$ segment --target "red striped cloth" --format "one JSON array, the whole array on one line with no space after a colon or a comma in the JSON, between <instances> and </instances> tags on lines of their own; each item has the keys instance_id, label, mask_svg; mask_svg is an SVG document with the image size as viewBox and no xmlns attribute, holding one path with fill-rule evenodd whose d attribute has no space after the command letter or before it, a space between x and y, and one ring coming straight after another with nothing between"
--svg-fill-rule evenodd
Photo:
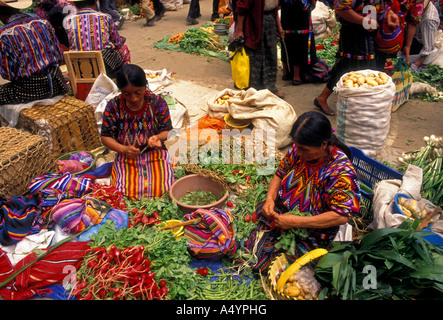
<instances>
[{"instance_id":1,"label":"red striped cloth","mask_svg":"<svg viewBox=\"0 0 443 320\"><path fill-rule=\"evenodd\" d=\"M43 288L53 284L62 284L69 279L72 279L73 273L81 266L83 258L90 249L88 242L68 242L61 245L26 269L5 286L0 289L0 295L6 300L22 300L30 298L37 294L49 293L51 289ZM17 263L15 267L13 268L6 254L0 248L0 281L4 281L15 272L38 257L35 253L31 253Z\"/></svg>"}]
</instances>

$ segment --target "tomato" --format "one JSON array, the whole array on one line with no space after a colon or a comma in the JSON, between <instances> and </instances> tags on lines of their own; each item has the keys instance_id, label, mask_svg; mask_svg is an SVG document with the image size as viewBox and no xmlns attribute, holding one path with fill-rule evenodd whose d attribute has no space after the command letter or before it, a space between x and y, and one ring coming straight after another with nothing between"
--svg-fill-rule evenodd
<instances>
[{"instance_id":1,"label":"tomato","mask_svg":"<svg viewBox=\"0 0 443 320\"><path fill-rule=\"evenodd\" d=\"M236 206L232 203L234 202L228 201L227 204L227 206L232 208L232 207Z\"/></svg>"},{"instance_id":2,"label":"tomato","mask_svg":"<svg viewBox=\"0 0 443 320\"><path fill-rule=\"evenodd\" d=\"M251 218L249 214L247 214L244 219L246 222L250 222L251 220Z\"/></svg>"}]
</instances>

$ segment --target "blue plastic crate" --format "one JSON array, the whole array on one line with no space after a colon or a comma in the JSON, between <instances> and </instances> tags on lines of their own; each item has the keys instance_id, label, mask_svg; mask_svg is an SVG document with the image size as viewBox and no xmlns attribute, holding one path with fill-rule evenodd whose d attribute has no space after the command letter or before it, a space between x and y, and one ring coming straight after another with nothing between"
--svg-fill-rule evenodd
<instances>
[{"instance_id":1,"label":"blue plastic crate","mask_svg":"<svg viewBox=\"0 0 443 320\"><path fill-rule=\"evenodd\" d=\"M375 184L380 181L393 179L402 180L403 176L402 174L369 157L360 149L351 146L350 148L352 156L351 161L356 171L361 184L363 183L367 188L363 188L361 191L363 205L366 207L367 213L366 220L373 220L373 192L367 189L372 190ZM443 238L439 235L434 233L433 235L425 236L424 238L433 244L442 247L443 245ZM429 228L422 230L430 231Z\"/></svg>"},{"instance_id":2,"label":"blue plastic crate","mask_svg":"<svg viewBox=\"0 0 443 320\"><path fill-rule=\"evenodd\" d=\"M402 174L375 160L369 157L361 150L355 147L350 146L351 154L352 154L351 161L357 173L360 183L365 185L361 187L362 202L367 211L366 216L367 220L373 220L373 194L372 189L377 182L384 180L395 179L402 180L403 176Z\"/></svg>"}]
</instances>

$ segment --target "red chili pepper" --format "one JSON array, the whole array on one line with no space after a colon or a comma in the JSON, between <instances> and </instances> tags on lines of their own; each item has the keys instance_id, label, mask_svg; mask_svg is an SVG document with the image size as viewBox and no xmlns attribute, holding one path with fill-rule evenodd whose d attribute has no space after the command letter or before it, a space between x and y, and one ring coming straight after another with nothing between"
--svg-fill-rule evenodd
<instances>
[{"instance_id":1,"label":"red chili pepper","mask_svg":"<svg viewBox=\"0 0 443 320\"><path fill-rule=\"evenodd\" d=\"M232 208L232 207L236 206L230 201L228 201L227 204L227 206Z\"/></svg>"},{"instance_id":2,"label":"red chili pepper","mask_svg":"<svg viewBox=\"0 0 443 320\"><path fill-rule=\"evenodd\" d=\"M203 276L207 276L208 272L208 268L204 267L199 269L198 269L195 271L199 274Z\"/></svg>"}]
</instances>

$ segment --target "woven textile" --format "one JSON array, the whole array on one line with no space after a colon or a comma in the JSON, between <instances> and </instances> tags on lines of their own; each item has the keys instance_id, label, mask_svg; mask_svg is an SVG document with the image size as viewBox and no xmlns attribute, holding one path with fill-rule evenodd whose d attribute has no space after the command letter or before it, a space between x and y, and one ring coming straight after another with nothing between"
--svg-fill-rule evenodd
<instances>
[{"instance_id":1,"label":"woven textile","mask_svg":"<svg viewBox=\"0 0 443 320\"><path fill-rule=\"evenodd\" d=\"M67 192L70 196L75 197L81 197L86 193L90 192L91 188L92 182L89 178L72 176L74 175L67 173L62 174L50 173L52 174L47 174L34 178L31 182L29 186L29 190L31 194L35 194L45 189L56 189L63 192Z\"/></svg>"},{"instance_id":2,"label":"woven textile","mask_svg":"<svg viewBox=\"0 0 443 320\"><path fill-rule=\"evenodd\" d=\"M66 199L55 205L52 211L52 217L55 223L58 223L64 232L76 234L82 231L91 225L98 225L111 208L109 205L105 205L99 200L91 198L87 199Z\"/></svg>"},{"instance_id":3,"label":"woven textile","mask_svg":"<svg viewBox=\"0 0 443 320\"><path fill-rule=\"evenodd\" d=\"M6 300L23 300L28 299L37 294L43 294L52 291L47 286L54 284L64 284L74 276L76 271L82 265L84 255L90 250L89 242L76 241L78 242L69 242L62 244L51 252L47 253L44 257L27 268L0 290L0 295ZM4 281L11 275L29 263L37 259L37 255L33 252L18 262L14 268L13 268L6 254L0 248L0 281Z\"/></svg>"},{"instance_id":4,"label":"woven textile","mask_svg":"<svg viewBox=\"0 0 443 320\"><path fill-rule=\"evenodd\" d=\"M3 78L11 81L21 78L27 78L34 74L39 73L47 68L51 65L56 65L63 60L62 52L53 28L47 20L41 19L36 15L23 13L19 13L12 16L0 30L0 49L1 55L0 64L0 71Z\"/></svg>"},{"instance_id":5,"label":"woven textile","mask_svg":"<svg viewBox=\"0 0 443 320\"><path fill-rule=\"evenodd\" d=\"M0 211L0 244L4 246L12 245L18 242L28 235L37 233L41 230L39 226L33 223L38 219L40 212L38 209L38 201L35 197L29 196L17 196L0 203L1 204Z\"/></svg>"},{"instance_id":6,"label":"woven textile","mask_svg":"<svg viewBox=\"0 0 443 320\"><path fill-rule=\"evenodd\" d=\"M233 220L229 212L215 208L208 209L210 210L200 209L184 216L185 221L201 217L201 221L195 225L189 225L184 228L184 236L189 238L189 250L192 255L198 259L217 260L228 254L233 254L236 250L236 244L234 238Z\"/></svg>"}]
</instances>

